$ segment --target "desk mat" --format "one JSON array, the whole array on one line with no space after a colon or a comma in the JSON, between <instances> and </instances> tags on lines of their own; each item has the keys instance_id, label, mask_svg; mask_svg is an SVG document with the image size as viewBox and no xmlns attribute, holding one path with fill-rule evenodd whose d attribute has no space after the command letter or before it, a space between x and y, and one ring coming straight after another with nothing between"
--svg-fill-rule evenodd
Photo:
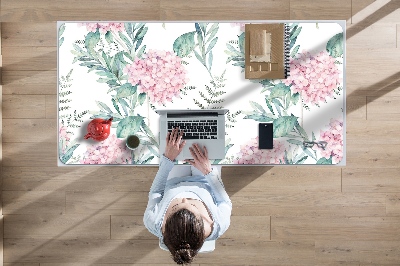
<instances>
[{"instance_id":1,"label":"desk mat","mask_svg":"<svg viewBox=\"0 0 400 266\"><path fill-rule=\"evenodd\" d=\"M226 157L222 160L212 160L213 164L239 165L244 164L268 165L285 164L338 164L344 159L345 111L344 84L345 44L343 24L332 22L287 22L290 34L290 76L284 80L249 80L244 78L244 22L237 23L155 22L142 23L128 22L86 22L82 23L72 22L59 23L58 34L58 111L59 165L90 164L118 165L123 164L159 164L159 144L159 119L154 109L203 108L228 108L230 112L226 116ZM85 140L86 128L92 118L108 118L113 116L111 135L104 141ZM259 122L272 122L274 126L274 150L258 150L258 126ZM137 134L141 140L141 146L133 153L125 147L125 143L127 134ZM303 142L314 142L327 141L327 147L321 148L317 145L305 146Z\"/></svg>"}]
</instances>

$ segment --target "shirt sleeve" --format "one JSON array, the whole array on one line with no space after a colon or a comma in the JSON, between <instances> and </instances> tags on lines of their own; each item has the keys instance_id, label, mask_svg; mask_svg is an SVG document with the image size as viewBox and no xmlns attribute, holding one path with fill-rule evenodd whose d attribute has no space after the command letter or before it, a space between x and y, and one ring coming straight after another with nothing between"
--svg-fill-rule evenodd
<instances>
[{"instance_id":1,"label":"shirt sleeve","mask_svg":"<svg viewBox=\"0 0 400 266\"><path fill-rule=\"evenodd\" d=\"M230 220L232 208L232 203L228 195L225 190L220 174L217 168L213 167L212 171L209 174L205 175L214 195L218 209L219 223L219 230L217 236L217 238L221 236L228 228L230 224Z\"/></svg>"},{"instance_id":2,"label":"shirt sleeve","mask_svg":"<svg viewBox=\"0 0 400 266\"><path fill-rule=\"evenodd\" d=\"M159 204L163 197L167 178L170 172L174 166L173 162L163 155L160 158L160 162L159 169L153 181L149 194L149 198L148 202L143 219L144 224L149 231L158 237L160 233L160 229L156 224L156 218L160 210L159 208Z\"/></svg>"}]
</instances>

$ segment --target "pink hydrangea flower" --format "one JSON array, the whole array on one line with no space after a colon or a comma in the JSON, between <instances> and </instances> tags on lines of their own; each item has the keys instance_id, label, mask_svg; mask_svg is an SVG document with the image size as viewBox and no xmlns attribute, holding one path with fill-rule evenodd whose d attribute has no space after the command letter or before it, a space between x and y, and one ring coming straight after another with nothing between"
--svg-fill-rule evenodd
<instances>
[{"instance_id":1,"label":"pink hydrangea flower","mask_svg":"<svg viewBox=\"0 0 400 266\"><path fill-rule=\"evenodd\" d=\"M245 24L247 23L230 23L231 27L235 27L239 26L241 31L245 31Z\"/></svg>"},{"instance_id":2,"label":"pink hydrangea flower","mask_svg":"<svg viewBox=\"0 0 400 266\"><path fill-rule=\"evenodd\" d=\"M258 150L258 135L256 138L252 138L249 142L240 146L240 152L236 155L240 158L233 161L236 164L284 164L284 157L286 148L283 142L277 141L279 140L274 140L273 143L274 148L271 150Z\"/></svg>"},{"instance_id":3,"label":"pink hydrangea flower","mask_svg":"<svg viewBox=\"0 0 400 266\"><path fill-rule=\"evenodd\" d=\"M66 127L63 125L59 125L59 138L63 139L67 141L71 140L70 139L70 134L66 131L68 130L67 127Z\"/></svg>"},{"instance_id":4,"label":"pink hydrangea flower","mask_svg":"<svg viewBox=\"0 0 400 266\"><path fill-rule=\"evenodd\" d=\"M320 141L326 141L327 143L326 149L318 148L322 157L329 158L332 156L332 163L335 164L339 163L343 157L343 121L335 119L331 119L328 130L326 131L320 130Z\"/></svg>"},{"instance_id":5,"label":"pink hydrangea flower","mask_svg":"<svg viewBox=\"0 0 400 266\"><path fill-rule=\"evenodd\" d=\"M62 140L63 140L63 147L61 147L63 154L70 143L71 135L72 135L71 132L67 132L68 128L61 124L59 126L59 139Z\"/></svg>"},{"instance_id":6,"label":"pink hydrangea flower","mask_svg":"<svg viewBox=\"0 0 400 266\"><path fill-rule=\"evenodd\" d=\"M128 76L128 81L133 85L138 85L138 90L147 93L151 102L161 104L172 101L172 98L180 96L180 91L188 81L185 68L181 63L181 59L172 52L155 50L149 50L147 54L144 54L142 59L136 57L132 65L127 65L124 71Z\"/></svg>"},{"instance_id":7,"label":"pink hydrangea flower","mask_svg":"<svg viewBox=\"0 0 400 266\"><path fill-rule=\"evenodd\" d=\"M131 153L129 149L125 146L125 142L122 140L117 138L116 135L110 135L107 139L103 141L98 144L92 145L86 145L87 150L84 154L82 159L79 163L86 164L125 164L130 163L131 159Z\"/></svg>"},{"instance_id":8,"label":"pink hydrangea flower","mask_svg":"<svg viewBox=\"0 0 400 266\"><path fill-rule=\"evenodd\" d=\"M82 26L86 26L86 29L91 32L96 32L97 29L99 29L99 32L103 34L104 34L111 30L112 31L116 32L121 31L123 31L124 27L124 24L122 23L80 23L77 25Z\"/></svg>"},{"instance_id":9,"label":"pink hydrangea flower","mask_svg":"<svg viewBox=\"0 0 400 266\"><path fill-rule=\"evenodd\" d=\"M340 72L338 67L335 63L336 58L331 57L327 51L323 51L314 56L307 52L303 52L296 59L291 59L290 66L290 76L285 81L285 85L290 86L293 93L300 93L304 102L316 105L322 102L325 102L328 97L332 97L335 89L337 89L339 84L341 83Z\"/></svg>"}]
</instances>

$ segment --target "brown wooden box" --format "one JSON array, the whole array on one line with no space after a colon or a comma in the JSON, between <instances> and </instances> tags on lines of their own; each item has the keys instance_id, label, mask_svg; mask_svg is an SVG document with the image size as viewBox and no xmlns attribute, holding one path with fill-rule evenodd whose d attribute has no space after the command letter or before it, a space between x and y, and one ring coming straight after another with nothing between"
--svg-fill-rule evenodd
<instances>
[{"instance_id":1,"label":"brown wooden box","mask_svg":"<svg viewBox=\"0 0 400 266\"><path fill-rule=\"evenodd\" d=\"M285 63L285 23L277 23L273 24L245 24L245 79L282 79L286 78Z\"/></svg>"}]
</instances>

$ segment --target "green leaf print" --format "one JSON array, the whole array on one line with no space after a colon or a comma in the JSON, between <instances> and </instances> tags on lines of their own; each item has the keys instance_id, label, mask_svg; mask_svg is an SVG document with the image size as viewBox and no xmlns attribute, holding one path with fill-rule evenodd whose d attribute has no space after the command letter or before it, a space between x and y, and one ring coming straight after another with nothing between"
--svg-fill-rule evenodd
<instances>
[{"instance_id":1,"label":"green leaf print","mask_svg":"<svg viewBox=\"0 0 400 266\"><path fill-rule=\"evenodd\" d=\"M138 100L140 105L144 105L143 104L146 98L146 93L143 92L138 95Z\"/></svg>"},{"instance_id":2,"label":"green leaf print","mask_svg":"<svg viewBox=\"0 0 400 266\"><path fill-rule=\"evenodd\" d=\"M107 106L108 105L100 101L96 101L97 106L102 110L105 112L110 113L108 114L113 113L111 109Z\"/></svg>"},{"instance_id":3,"label":"green leaf print","mask_svg":"<svg viewBox=\"0 0 400 266\"><path fill-rule=\"evenodd\" d=\"M301 145L303 145L303 142L299 140L293 139L288 139L287 142L292 144L300 146Z\"/></svg>"},{"instance_id":4,"label":"green leaf print","mask_svg":"<svg viewBox=\"0 0 400 266\"><path fill-rule=\"evenodd\" d=\"M289 133L293 131L295 124L297 120L297 117L293 116L283 116L274 120L273 123L274 138L284 137L285 136Z\"/></svg>"},{"instance_id":5,"label":"green leaf print","mask_svg":"<svg viewBox=\"0 0 400 266\"><path fill-rule=\"evenodd\" d=\"M244 54L244 50L245 36L245 32L243 32L238 38L239 44L239 48L241 53Z\"/></svg>"},{"instance_id":6,"label":"green leaf print","mask_svg":"<svg viewBox=\"0 0 400 266\"><path fill-rule=\"evenodd\" d=\"M91 55L94 55L96 53L94 49L98 42L99 42L100 38L100 33L98 29L96 32L90 32L86 35L85 40L85 46L88 51Z\"/></svg>"},{"instance_id":7,"label":"green leaf print","mask_svg":"<svg viewBox=\"0 0 400 266\"><path fill-rule=\"evenodd\" d=\"M180 36L174 41L173 48L174 52L180 57L184 57L190 54L194 49L195 45L194 36L196 32L194 30L193 32L189 32L184 34Z\"/></svg>"},{"instance_id":8,"label":"green leaf print","mask_svg":"<svg viewBox=\"0 0 400 266\"><path fill-rule=\"evenodd\" d=\"M275 85L271 90L270 98L281 98L285 97L286 94L290 93L290 88L284 84L282 83L278 83L280 84Z\"/></svg>"},{"instance_id":9,"label":"green leaf print","mask_svg":"<svg viewBox=\"0 0 400 266\"><path fill-rule=\"evenodd\" d=\"M143 117L139 116L128 116L120 121L118 124L116 133L118 138L124 138L128 136L129 135L134 134L139 131L141 125L143 120Z\"/></svg>"},{"instance_id":10,"label":"green leaf print","mask_svg":"<svg viewBox=\"0 0 400 266\"><path fill-rule=\"evenodd\" d=\"M214 37L218 31L219 29L218 23L214 23L209 30L206 35L207 36L208 36L206 43L207 41L207 43L211 41Z\"/></svg>"},{"instance_id":11,"label":"green leaf print","mask_svg":"<svg viewBox=\"0 0 400 266\"><path fill-rule=\"evenodd\" d=\"M290 54L290 57L294 58L298 52L298 51L300 47L300 45L298 45L294 47Z\"/></svg>"},{"instance_id":12,"label":"green leaf print","mask_svg":"<svg viewBox=\"0 0 400 266\"><path fill-rule=\"evenodd\" d=\"M295 126L298 131L303 139L308 140L308 136L306 132L303 128L303 126L302 128L296 119L296 121Z\"/></svg>"},{"instance_id":13,"label":"green leaf print","mask_svg":"<svg viewBox=\"0 0 400 266\"><path fill-rule=\"evenodd\" d=\"M329 40L326 46L326 49L332 57L339 57L343 55L343 51L344 47L343 42L343 33L338 33Z\"/></svg>"},{"instance_id":14,"label":"green leaf print","mask_svg":"<svg viewBox=\"0 0 400 266\"><path fill-rule=\"evenodd\" d=\"M111 31L108 31L105 35L105 39L106 39L108 43L112 43L113 41L113 37Z\"/></svg>"},{"instance_id":15,"label":"green leaf print","mask_svg":"<svg viewBox=\"0 0 400 266\"><path fill-rule=\"evenodd\" d=\"M132 95L136 92L137 88L137 84L136 86L133 86L129 83L125 83L124 85L120 86L117 90L116 98L120 98L127 97Z\"/></svg>"},{"instance_id":16,"label":"green leaf print","mask_svg":"<svg viewBox=\"0 0 400 266\"><path fill-rule=\"evenodd\" d=\"M142 131L146 134L153 145L158 148L159 146L158 142L156 138L151 130L145 122L143 119L141 126L142 127ZM154 154L158 156L158 153L154 153Z\"/></svg>"},{"instance_id":17,"label":"green leaf print","mask_svg":"<svg viewBox=\"0 0 400 266\"><path fill-rule=\"evenodd\" d=\"M209 69L211 70L212 69L213 55L212 51L209 52L208 61Z\"/></svg>"},{"instance_id":18,"label":"green leaf print","mask_svg":"<svg viewBox=\"0 0 400 266\"><path fill-rule=\"evenodd\" d=\"M210 43L208 47L207 46L206 54L208 54L215 45L218 40L218 37L215 37Z\"/></svg>"},{"instance_id":19,"label":"green leaf print","mask_svg":"<svg viewBox=\"0 0 400 266\"><path fill-rule=\"evenodd\" d=\"M131 37L132 39L133 33L133 28L135 24L136 23L124 23L124 26L125 30L129 37L130 35Z\"/></svg>"},{"instance_id":20,"label":"green leaf print","mask_svg":"<svg viewBox=\"0 0 400 266\"><path fill-rule=\"evenodd\" d=\"M305 156L299 159L299 160L294 163L296 164L303 164L304 162L308 157L309 156Z\"/></svg>"},{"instance_id":21,"label":"green leaf print","mask_svg":"<svg viewBox=\"0 0 400 266\"><path fill-rule=\"evenodd\" d=\"M259 104L253 101L249 101L250 104L253 108L254 109L259 111L264 114L266 114L266 112L264 108Z\"/></svg>"},{"instance_id":22,"label":"green leaf print","mask_svg":"<svg viewBox=\"0 0 400 266\"><path fill-rule=\"evenodd\" d=\"M275 114L273 110L273 108L268 98L266 96L266 100L265 98L267 106L270 111L274 116Z\"/></svg>"},{"instance_id":23,"label":"green leaf print","mask_svg":"<svg viewBox=\"0 0 400 266\"><path fill-rule=\"evenodd\" d=\"M112 98L112 100L111 98L114 107L120 116L121 115L122 115L120 111L119 107L116 101L114 101L116 100Z\"/></svg>"},{"instance_id":24,"label":"green leaf print","mask_svg":"<svg viewBox=\"0 0 400 266\"><path fill-rule=\"evenodd\" d=\"M328 159L327 159L324 157L320 158L316 163L317 164L332 164L332 156Z\"/></svg>"},{"instance_id":25,"label":"green leaf print","mask_svg":"<svg viewBox=\"0 0 400 266\"><path fill-rule=\"evenodd\" d=\"M291 102L295 105L296 105L300 98L300 94L298 93L294 93L296 94L291 95Z\"/></svg>"},{"instance_id":26,"label":"green leaf print","mask_svg":"<svg viewBox=\"0 0 400 266\"><path fill-rule=\"evenodd\" d=\"M247 114L243 119L250 119L261 122L270 122L274 121L274 118L269 117L269 116L257 113L252 112L252 113Z\"/></svg>"},{"instance_id":27,"label":"green leaf print","mask_svg":"<svg viewBox=\"0 0 400 266\"><path fill-rule=\"evenodd\" d=\"M68 160L72 157L73 153L80 144L76 144L74 145L69 148L68 149L60 158L61 162L65 164Z\"/></svg>"}]
</instances>

